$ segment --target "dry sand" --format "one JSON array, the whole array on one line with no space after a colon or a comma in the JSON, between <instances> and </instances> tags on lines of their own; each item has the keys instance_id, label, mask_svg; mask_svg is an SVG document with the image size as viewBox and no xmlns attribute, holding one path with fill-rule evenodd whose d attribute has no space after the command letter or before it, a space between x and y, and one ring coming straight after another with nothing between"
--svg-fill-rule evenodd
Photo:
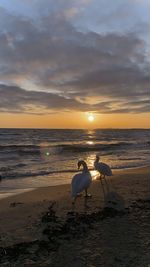
<instances>
[{"instance_id":1,"label":"dry sand","mask_svg":"<svg viewBox=\"0 0 150 267\"><path fill-rule=\"evenodd\" d=\"M124 200L125 208L122 213L120 211L115 213L112 209L106 209L106 200L108 192L105 185L105 201L101 181L94 181L89 191L93 197L86 200L83 196L78 198L75 207L72 206L70 196L70 185L65 185L43 188L0 200L0 266L45 266L82 267L86 266L90 267L109 266L119 267L123 266L134 267L146 267L150 266L150 167L139 168L119 171L115 171L113 177L107 177L110 192L115 192L120 198ZM17 250L23 246L22 251ZM48 209L52 204L52 206L47 214ZM25 251L28 246L28 252Z\"/></svg>"}]
</instances>

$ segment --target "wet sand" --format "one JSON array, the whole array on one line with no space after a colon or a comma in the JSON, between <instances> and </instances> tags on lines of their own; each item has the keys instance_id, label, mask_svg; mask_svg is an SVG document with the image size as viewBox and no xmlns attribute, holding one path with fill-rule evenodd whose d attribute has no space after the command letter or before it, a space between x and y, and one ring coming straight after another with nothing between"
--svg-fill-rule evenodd
<instances>
[{"instance_id":1,"label":"wet sand","mask_svg":"<svg viewBox=\"0 0 150 267\"><path fill-rule=\"evenodd\" d=\"M41 188L25 193L4 199L0 200L0 266L61 266L74 267L87 266L91 267L106 266L131 266L147 267L150 262L150 208L150 167L144 167L144 168L115 171L113 177L107 177L108 189L103 180L103 187L99 180L93 181L92 185L89 191L93 197L86 200L82 195L78 198L75 206L72 206L70 195L70 185L65 185ZM113 192L113 196L118 196L118 202L122 201L121 207L118 211L119 203L108 203L108 196L110 196L110 192Z\"/></svg>"}]
</instances>

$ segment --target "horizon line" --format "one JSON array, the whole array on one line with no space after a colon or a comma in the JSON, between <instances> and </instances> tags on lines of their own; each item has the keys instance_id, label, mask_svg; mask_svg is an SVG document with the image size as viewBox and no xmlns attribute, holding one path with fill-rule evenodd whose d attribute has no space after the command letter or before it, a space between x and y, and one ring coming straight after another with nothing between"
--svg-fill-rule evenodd
<instances>
[{"instance_id":1,"label":"horizon line","mask_svg":"<svg viewBox=\"0 0 150 267\"><path fill-rule=\"evenodd\" d=\"M20 127L0 127L0 131L2 129L22 129L37 130L106 130L104 129L109 130L129 130L127 129L131 130L129 129L133 130L131 129L136 130L150 130L150 127L146 128L145 127L143 128L133 127L131 128L132 127L127 128L129 127L123 128L124 127L120 128L112 127L94 128L39 128L37 127L33 128L29 127L29 128L27 127L23 128L25 127L18 128Z\"/></svg>"}]
</instances>

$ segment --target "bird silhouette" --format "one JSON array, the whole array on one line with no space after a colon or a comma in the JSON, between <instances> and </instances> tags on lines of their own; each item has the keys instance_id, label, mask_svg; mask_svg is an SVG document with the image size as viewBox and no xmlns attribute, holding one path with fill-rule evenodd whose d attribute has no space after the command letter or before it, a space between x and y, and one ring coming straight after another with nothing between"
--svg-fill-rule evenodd
<instances>
[{"instance_id":1,"label":"bird silhouette","mask_svg":"<svg viewBox=\"0 0 150 267\"><path fill-rule=\"evenodd\" d=\"M99 162L100 158L97 154L96 156L96 160L94 162L94 166L95 170L97 170L100 174L100 178L103 179L101 178L105 179L105 176L111 176L113 175L110 167L108 167L110 166L102 162Z\"/></svg>"},{"instance_id":2,"label":"bird silhouette","mask_svg":"<svg viewBox=\"0 0 150 267\"><path fill-rule=\"evenodd\" d=\"M101 183L104 196L105 199L106 195L109 191L109 183L108 185L106 178L105 180L105 176L111 176L113 175L110 167L108 167L110 166L102 162L99 162L100 158L97 154L96 156L96 160L94 162L94 166L95 170L97 170L100 174L100 179ZM103 184L102 180L104 180L105 184ZM106 184L106 189L105 187Z\"/></svg>"},{"instance_id":3,"label":"bird silhouette","mask_svg":"<svg viewBox=\"0 0 150 267\"><path fill-rule=\"evenodd\" d=\"M71 184L72 190L71 195L74 200L72 203L74 204L79 193L82 193L80 192L85 191L85 197L89 197L92 196L87 193L87 189L88 189L92 181L92 178L87 166L86 162L82 160L80 161L78 161L78 168L79 170L82 164L83 168L82 173L78 173L73 176Z\"/></svg>"}]
</instances>

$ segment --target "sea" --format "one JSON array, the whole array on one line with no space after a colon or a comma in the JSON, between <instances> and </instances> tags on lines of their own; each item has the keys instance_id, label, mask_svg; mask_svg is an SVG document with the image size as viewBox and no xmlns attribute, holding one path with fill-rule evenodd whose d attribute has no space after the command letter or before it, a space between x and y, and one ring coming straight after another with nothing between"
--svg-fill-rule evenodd
<instances>
[{"instance_id":1,"label":"sea","mask_svg":"<svg viewBox=\"0 0 150 267\"><path fill-rule=\"evenodd\" d=\"M118 169L135 168L149 165L150 161L150 129L106 129L84 130L79 129L75 130L69 129L0 129L0 198L1 198L27 191L40 187L51 186L71 183L71 180L74 174L78 172L77 165L78 160L85 160L87 163L90 170L92 170L95 157L98 153L102 162L104 162L110 166L112 170ZM92 176L95 177L95 172L91 171Z\"/></svg>"}]
</instances>

